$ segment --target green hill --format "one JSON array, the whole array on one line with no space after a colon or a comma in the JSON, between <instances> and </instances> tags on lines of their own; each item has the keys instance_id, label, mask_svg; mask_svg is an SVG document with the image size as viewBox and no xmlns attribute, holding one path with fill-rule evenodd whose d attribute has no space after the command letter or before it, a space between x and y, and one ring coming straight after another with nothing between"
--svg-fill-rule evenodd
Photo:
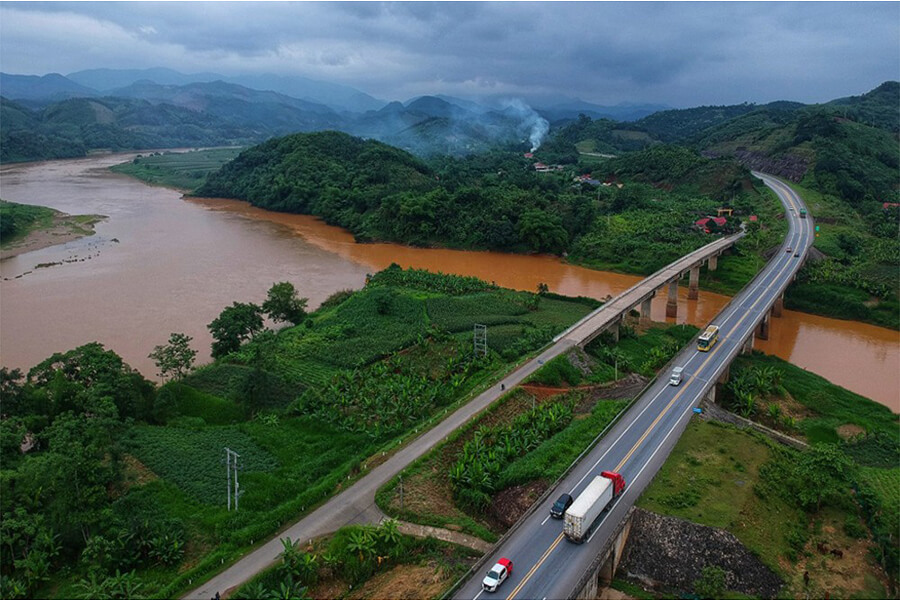
<instances>
[{"instance_id":1,"label":"green hill","mask_svg":"<svg viewBox=\"0 0 900 601\"><path fill-rule=\"evenodd\" d=\"M533 160L518 153L495 152L459 159L440 157L427 165L406 152L372 140L363 140L335 132L291 135L250 148L210 177L196 195L240 198L267 209L311 214L346 228L362 240L384 240L409 244L525 252L568 253L572 260L598 267L634 273L649 273L709 241L711 236L693 227L694 221L711 213L725 200L739 212L726 229L735 229L744 215L770 213L764 206L773 203L758 192L747 170L729 159L710 160L686 148L660 146L625 155L602 166L624 183L621 188L575 181L576 169L566 166L543 173L535 170Z\"/></svg>"},{"instance_id":2,"label":"green hill","mask_svg":"<svg viewBox=\"0 0 900 601\"><path fill-rule=\"evenodd\" d=\"M373 140L365 140L342 133L329 131L276 138L244 151L233 161L211 175L195 193L205 196L224 196L246 200L257 206L278 211L316 215L360 233L362 217L379 208L383 198L402 192L426 193L437 186L429 167L411 154Z\"/></svg>"},{"instance_id":3,"label":"green hill","mask_svg":"<svg viewBox=\"0 0 900 601\"><path fill-rule=\"evenodd\" d=\"M894 81L888 81L869 92L860 96L856 96L834 100L824 106L833 108L842 116L852 120L896 133L900 130L900 110L898 110L898 99L900 99L900 82Z\"/></svg>"},{"instance_id":4,"label":"green hill","mask_svg":"<svg viewBox=\"0 0 900 601\"><path fill-rule=\"evenodd\" d=\"M235 127L189 109L162 104L157 105L141 100L108 98L98 99L77 98L55 103L36 111L2 97L0 106L0 162L9 162L77 157L85 156L90 149L102 149L115 151L186 146L214 146L259 140L258 134L251 129Z\"/></svg>"},{"instance_id":5,"label":"green hill","mask_svg":"<svg viewBox=\"0 0 900 601\"><path fill-rule=\"evenodd\" d=\"M636 122L635 126L640 127L659 140L670 143L683 143L689 141L702 131L728 123L743 116L757 111L790 112L804 106L800 103L784 102L776 102L760 106L748 102L739 105L705 106L687 109L676 109L654 113Z\"/></svg>"}]
</instances>

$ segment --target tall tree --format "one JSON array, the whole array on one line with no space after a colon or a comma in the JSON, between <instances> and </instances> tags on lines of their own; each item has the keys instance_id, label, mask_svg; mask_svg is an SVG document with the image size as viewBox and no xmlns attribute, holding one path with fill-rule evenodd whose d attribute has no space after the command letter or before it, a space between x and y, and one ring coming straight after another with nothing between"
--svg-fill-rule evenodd
<instances>
[{"instance_id":1,"label":"tall tree","mask_svg":"<svg viewBox=\"0 0 900 601\"><path fill-rule=\"evenodd\" d=\"M280 282L275 284L269 289L267 298L261 309L274 321L288 322L297 325L305 319L308 299L299 297L295 287L289 282Z\"/></svg>"},{"instance_id":2,"label":"tall tree","mask_svg":"<svg viewBox=\"0 0 900 601\"><path fill-rule=\"evenodd\" d=\"M240 303L234 302L231 306L224 309L219 316L208 325L213 338L211 353L214 358L218 358L238 350L243 342L251 338L263 329L262 310L258 305L251 303Z\"/></svg>"},{"instance_id":3,"label":"tall tree","mask_svg":"<svg viewBox=\"0 0 900 601\"><path fill-rule=\"evenodd\" d=\"M834 497L849 489L854 465L852 461L836 444L816 444L801 455L795 469L799 484L797 491L797 495L801 504L807 507L815 506L817 510L821 508L822 501L830 497Z\"/></svg>"},{"instance_id":4,"label":"tall tree","mask_svg":"<svg viewBox=\"0 0 900 601\"><path fill-rule=\"evenodd\" d=\"M168 344L156 346L149 356L154 362L158 369L158 375L164 380L182 378L191 370L197 351L190 347L191 337L181 333L172 333L169 338Z\"/></svg>"}]
</instances>

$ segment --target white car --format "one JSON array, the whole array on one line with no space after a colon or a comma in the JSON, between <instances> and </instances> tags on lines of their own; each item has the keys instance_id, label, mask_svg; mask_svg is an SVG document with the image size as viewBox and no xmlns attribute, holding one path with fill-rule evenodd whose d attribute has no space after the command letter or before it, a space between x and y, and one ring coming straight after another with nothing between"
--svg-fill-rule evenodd
<instances>
[{"instance_id":1,"label":"white car","mask_svg":"<svg viewBox=\"0 0 900 601\"><path fill-rule=\"evenodd\" d=\"M482 583L483 589L488 592L494 592L511 574L513 565L511 561L506 558L502 558L489 570Z\"/></svg>"}]
</instances>

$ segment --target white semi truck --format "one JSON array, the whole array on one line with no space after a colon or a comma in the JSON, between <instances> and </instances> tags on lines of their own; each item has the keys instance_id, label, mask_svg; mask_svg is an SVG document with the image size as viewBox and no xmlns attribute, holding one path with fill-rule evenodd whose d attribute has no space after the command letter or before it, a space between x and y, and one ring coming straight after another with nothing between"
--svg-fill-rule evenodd
<instances>
[{"instance_id":1,"label":"white semi truck","mask_svg":"<svg viewBox=\"0 0 900 601\"><path fill-rule=\"evenodd\" d=\"M564 518L564 534L569 540L579 544L584 542L591 534L607 508L611 505L612 501L620 495L625 488L625 480L620 474L604 470L601 475L594 478L566 511Z\"/></svg>"}]
</instances>

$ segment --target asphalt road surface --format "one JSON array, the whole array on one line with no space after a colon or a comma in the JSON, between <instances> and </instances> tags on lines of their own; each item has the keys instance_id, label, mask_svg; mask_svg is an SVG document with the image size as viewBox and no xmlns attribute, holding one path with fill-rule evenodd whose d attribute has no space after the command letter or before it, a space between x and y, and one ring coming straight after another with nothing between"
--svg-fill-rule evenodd
<instances>
[{"instance_id":1,"label":"asphalt road surface","mask_svg":"<svg viewBox=\"0 0 900 601\"><path fill-rule=\"evenodd\" d=\"M628 413L560 483L549 496L545 507L535 510L516 526L511 535L485 559L485 571L502 556L514 561L514 572L496 593L485 593L481 588L482 573L476 573L455 594L456 599L482 599L491 597L511 599L565 599L576 593L573 589L608 540L619 523L664 462L700 401L741 348L742 344L791 281L813 240L812 219L798 217L803 202L786 186L768 175L754 173L777 193L786 208L789 232L781 249L763 270L712 322L720 327L719 342L707 352L701 352L693 345L682 351L672 364L684 367L683 382L678 386L669 386L667 374L663 374L630 409ZM581 545L570 542L562 535L562 521L549 517L549 505L564 491L575 497L604 469L622 473L627 485L625 491L614 503L588 540ZM799 250L800 257L793 256Z\"/></svg>"},{"instance_id":2,"label":"asphalt road surface","mask_svg":"<svg viewBox=\"0 0 900 601\"><path fill-rule=\"evenodd\" d=\"M383 516L374 503L374 495L377 489L417 458L425 453L474 416L537 370L546 362L573 347L577 341L571 338L577 325L559 337L556 343L480 394L476 398L447 417L439 424L399 450L384 463L375 468L348 488L235 563L187 594L184 599L211 599L218 592L222 594L235 588L275 562L283 548L279 538L288 537L295 541L304 541L335 531L346 524L376 522ZM527 563L524 552L516 562L515 571L497 595L510 591L522 578L522 567ZM593 320L592 326L607 319L596 312L584 320ZM597 448L602 448L610 440L618 435L620 424ZM619 499L630 504L628 500L637 487L633 486ZM635 457L628 457L633 462L646 453L646 446L634 452ZM480 577L472 580L477 586L469 599L480 591ZM687 372L681 391L693 380ZM608 312L615 310L615 301L604 306ZM603 465L615 460L614 456L603 457ZM642 406L650 403L646 397L635 405ZM629 465L622 471L629 483ZM644 419L654 413L652 409L643 413ZM560 524L556 521L553 525L559 534ZM545 523L541 531L551 530ZM601 537L599 528L594 537Z\"/></svg>"}]
</instances>

